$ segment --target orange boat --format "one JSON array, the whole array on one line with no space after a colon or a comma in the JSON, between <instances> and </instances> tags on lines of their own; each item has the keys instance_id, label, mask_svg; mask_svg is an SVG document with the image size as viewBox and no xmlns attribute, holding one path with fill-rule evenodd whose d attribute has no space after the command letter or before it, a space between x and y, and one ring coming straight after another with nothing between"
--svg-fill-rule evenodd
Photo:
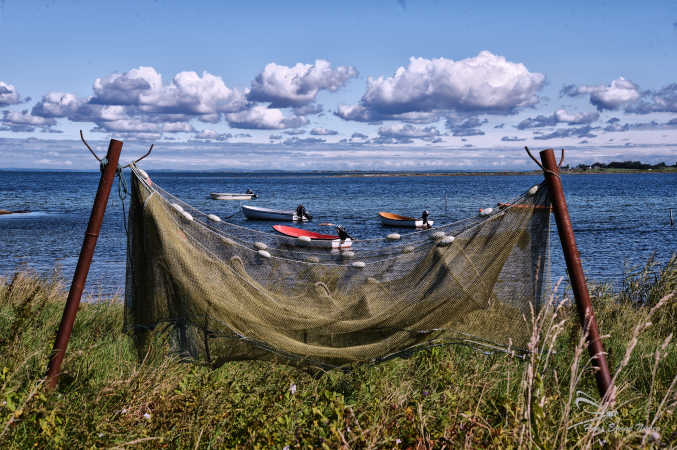
<instances>
[{"instance_id":1,"label":"orange boat","mask_svg":"<svg viewBox=\"0 0 677 450\"><path fill-rule=\"evenodd\" d=\"M379 212L378 214L381 219L383 225L399 227L418 228L430 227L434 224L432 220L428 220L426 226L426 222L421 218L416 218L410 217L388 212Z\"/></svg>"}]
</instances>

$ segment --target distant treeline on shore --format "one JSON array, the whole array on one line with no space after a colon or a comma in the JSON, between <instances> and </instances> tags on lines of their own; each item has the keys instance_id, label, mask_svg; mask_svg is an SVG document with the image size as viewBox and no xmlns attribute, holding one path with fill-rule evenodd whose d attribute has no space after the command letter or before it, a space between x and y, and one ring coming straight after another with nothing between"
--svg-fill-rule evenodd
<instances>
[{"instance_id":1,"label":"distant treeline on shore","mask_svg":"<svg viewBox=\"0 0 677 450\"><path fill-rule=\"evenodd\" d=\"M613 161L606 164L597 162L590 165L586 164L580 164L572 168L567 165L561 167L562 169L583 171L588 170L613 169L638 170L654 170L677 169L677 161L671 166L663 162L655 164L649 164L638 161Z\"/></svg>"}]
</instances>

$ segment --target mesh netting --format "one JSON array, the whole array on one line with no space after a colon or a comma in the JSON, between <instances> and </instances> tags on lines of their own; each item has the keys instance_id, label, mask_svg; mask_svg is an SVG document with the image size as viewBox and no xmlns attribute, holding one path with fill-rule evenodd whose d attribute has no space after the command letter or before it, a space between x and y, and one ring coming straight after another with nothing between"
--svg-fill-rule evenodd
<instances>
[{"instance_id":1,"label":"mesh netting","mask_svg":"<svg viewBox=\"0 0 677 450\"><path fill-rule=\"evenodd\" d=\"M146 345L151 333L160 323L167 323L173 343L181 354L216 365L231 360L254 359L280 359L292 364L335 367L356 362L377 361L433 345L455 343L491 346L519 351L527 346L528 330L522 314L529 314L530 303L538 310L549 287L549 197L544 183L529 190L506 206L490 213L426 230L401 235L400 240L372 239L353 241L351 248L318 248L300 239L262 232L228 223L191 207L153 183L145 173L132 166L132 200L130 205L125 320L125 328L134 335L140 349Z\"/></svg>"}]
</instances>

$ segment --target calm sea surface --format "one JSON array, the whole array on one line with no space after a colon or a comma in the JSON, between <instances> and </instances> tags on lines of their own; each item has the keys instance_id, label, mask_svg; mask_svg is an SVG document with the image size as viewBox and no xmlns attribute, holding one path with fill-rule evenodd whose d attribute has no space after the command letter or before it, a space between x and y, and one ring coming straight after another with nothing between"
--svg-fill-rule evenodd
<instances>
[{"instance_id":1,"label":"calm sea surface","mask_svg":"<svg viewBox=\"0 0 677 450\"><path fill-rule=\"evenodd\" d=\"M382 210L417 216L426 208L439 225L477 214L480 208L495 206L497 202L508 201L542 180L541 176L474 176L331 177L320 174L266 174L190 173L149 171L153 181L199 209L225 217L235 214L229 221L263 230L271 230L272 222L247 221L239 211L241 203L280 209L293 209L301 202L316 219L305 227L316 231L333 232L331 228L318 226L319 222L341 223L356 238L383 236L393 230L382 228L376 214ZM589 279L618 283L626 270L646 262L654 251L658 260L664 262L677 250L677 226L669 226L668 208L672 208L677 221L677 174L637 174L563 175L563 184L585 272ZM33 211L29 214L0 217L0 275L10 275L16 270L26 266L43 273L57 269L67 282L72 278L99 179L99 173L0 171L0 209ZM117 181L113 189L85 290L90 294L120 292L124 289L126 239L121 200L117 195ZM250 202L214 201L208 198L209 192L244 192L248 187L259 194L259 199ZM552 274L555 279L566 273L553 219L552 230Z\"/></svg>"}]
</instances>

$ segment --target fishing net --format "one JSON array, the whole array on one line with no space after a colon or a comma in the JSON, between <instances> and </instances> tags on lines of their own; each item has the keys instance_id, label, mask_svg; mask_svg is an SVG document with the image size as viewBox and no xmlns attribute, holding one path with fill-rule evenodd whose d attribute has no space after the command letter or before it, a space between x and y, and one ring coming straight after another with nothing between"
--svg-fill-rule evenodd
<instances>
[{"instance_id":1,"label":"fishing net","mask_svg":"<svg viewBox=\"0 0 677 450\"><path fill-rule=\"evenodd\" d=\"M301 366L336 367L356 362L379 361L434 345L461 343L520 351L526 347L529 330L522 316L543 305L549 284L549 224L550 208L546 185L537 185L500 209L446 225L389 238L354 240L350 248L314 248L315 242L243 228L191 207L153 183L146 173L132 166L132 199L130 204L125 319L125 327L142 350L156 329L168 330L176 350L186 356L218 366L226 361L249 359L274 359Z\"/></svg>"}]
</instances>

